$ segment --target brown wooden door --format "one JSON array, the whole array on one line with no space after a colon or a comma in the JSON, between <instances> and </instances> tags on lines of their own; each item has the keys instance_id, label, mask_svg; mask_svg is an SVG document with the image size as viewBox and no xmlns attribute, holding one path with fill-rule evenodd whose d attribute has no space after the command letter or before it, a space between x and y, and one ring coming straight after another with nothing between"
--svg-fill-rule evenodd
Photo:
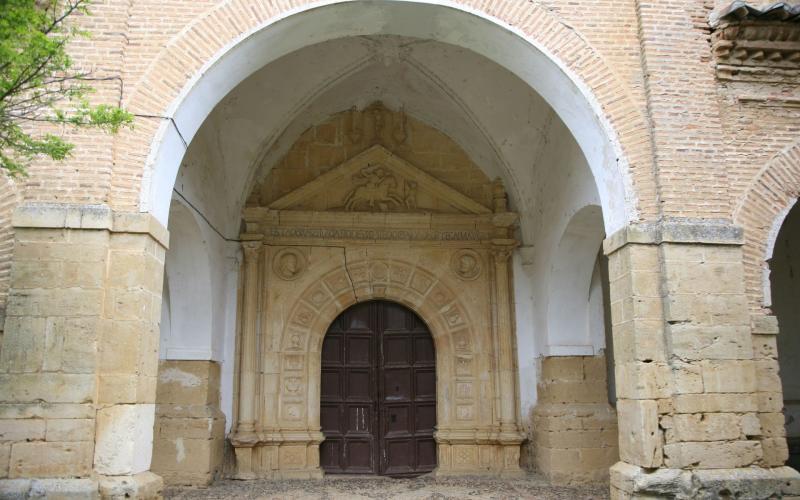
<instances>
[{"instance_id":1,"label":"brown wooden door","mask_svg":"<svg viewBox=\"0 0 800 500\"><path fill-rule=\"evenodd\" d=\"M413 312L397 304L384 301L374 301L355 305L340 315L332 324L325 337L322 350L321 425L325 440L320 447L320 464L327 473L359 473L393 475L414 475L432 471L436 466L436 447L433 437L436 419L436 393L435 352L432 338L426 326Z\"/></svg>"}]
</instances>

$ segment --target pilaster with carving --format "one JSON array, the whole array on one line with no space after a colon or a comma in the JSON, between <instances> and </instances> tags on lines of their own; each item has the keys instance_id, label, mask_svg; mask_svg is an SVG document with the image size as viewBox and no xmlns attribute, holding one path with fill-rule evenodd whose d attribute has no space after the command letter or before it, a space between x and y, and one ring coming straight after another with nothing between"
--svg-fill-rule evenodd
<instances>
[{"instance_id":1,"label":"pilaster with carving","mask_svg":"<svg viewBox=\"0 0 800 500\"><path fill-rule=\"evenodd\" d=\"M259 292L261 285L261 272L259 272L259 263L263 248L261 241L243 243L244 262L243 275L242 335L239 376L238 419L232 441L235 445L237 465L237 477L242 479L253 478L252 447L258 440L256 433L256 404L258 361L258 330Z\"/></svg>"}]
</instances>

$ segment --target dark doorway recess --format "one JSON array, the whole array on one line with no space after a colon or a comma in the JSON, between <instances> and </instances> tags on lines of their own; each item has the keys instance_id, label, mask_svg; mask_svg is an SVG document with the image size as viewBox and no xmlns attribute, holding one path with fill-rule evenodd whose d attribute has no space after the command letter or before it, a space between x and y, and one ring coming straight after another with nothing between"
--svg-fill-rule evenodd
<instances>
[{"instance_id":1,"label":"dark doorway recess","mask_svg":"<svg viewBox=\"0 0 800 500\"><path fill-rule=\"evenodd\" d=\"M437 465L436 445L433 436L436 420L436 376L434 343L428 327L415 313L401 305L386 301L372 301L355 305L343 312L331 325L323 341L321 377L321 426L325 439L320 448L320 464L326 473L373 474L396 476L416 475L432 471Z\"/></svg>"}]
</instances>

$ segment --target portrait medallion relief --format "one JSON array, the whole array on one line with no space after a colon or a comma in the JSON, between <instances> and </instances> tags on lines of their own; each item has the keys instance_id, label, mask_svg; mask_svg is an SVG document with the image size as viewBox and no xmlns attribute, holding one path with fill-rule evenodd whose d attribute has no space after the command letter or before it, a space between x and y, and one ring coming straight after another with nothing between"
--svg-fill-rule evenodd
<instances>
[{"instance_id":1,"label":"portrait medallion relief","mask_svg":"<svg viewBox=\"0 0 800 500\"><path fill-rule=\"evenodd\" d=\"M480 257L475 251L464 249L454 253L451 259L451 269L461 280L474 280L481 274L481 261Z\"/></svg>"},{"instance_id":2,"label":"portrait medallion relief","mask_svg":"<svg viewBox=\"0 0 800 500\"><path fill-rule=\"evenodd\" d=\"M306 265L304 256L299 250L292 248L286 248L279 251L275 256L273 260L273 270L282 280L290 281L298 278L304 270Z\"/></svg>"}]
</instances>

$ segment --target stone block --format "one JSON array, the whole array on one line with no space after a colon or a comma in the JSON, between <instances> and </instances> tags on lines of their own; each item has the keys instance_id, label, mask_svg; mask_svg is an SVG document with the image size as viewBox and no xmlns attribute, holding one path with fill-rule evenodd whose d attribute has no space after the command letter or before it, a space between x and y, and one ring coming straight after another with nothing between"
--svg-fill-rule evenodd
<instances>
[{"instance_id":1,"label":"stone block","mask_svg":"<svg viewBox=\"0 0 800 500\"><path fill-rule=\"evenodd\" d=\"M590 447L595 448L617 447L618 439L617 428L603 430L576 430L545 432L535 432L535 445L551 448L573 448L577 449Z\"/></svg>"},{"instance_id":2,"label":"stone block","mask_svg":"<svg viewBox=\"0 0 800 500\"><path fill-rule=\"evenodd\" d=\"M143 289L130 289L110 288L106 296L106 309L115 320L149 320L152 316L152 304L153 294Z\"/></svg>"},{"instance_id":3,"label":"stone block","mask_svg":"<svg viewBox=\"0 0 800 500\"><path fill-rule=\"evenodd\" d=\"M595 381L561 381L544 384L539 384L539 399L545 403L599 403L607 401L607 388L603 380Z\"/></svg>"},{"instance_id":4,"label":"stone block","mask_svg":"<svg viewBox=\"0 0 800 500\"><path fill-rule=\"evenodd\" d=\"M756 394L758 411L767 412L782 412L784 404L783 401L783 396L781 392L758 392Z\"/></svg>"},{"instance_id":5,"label":"stone block","mask_svg":"<svg viewBox=\"0 0 800 500\"><path fill-rule=\"evenodd\" d=\"M145 321L129 321L113 320L109 322L110 331L104 332L100 343L98 368L102 374L137 374L143 353L140 352L141 335L150 323Z\"/></svg>"},{"instance_id":6,"label":"stone block","mask_svg":"<svg viewBox=\"0 0 800 500\"><path fill-rule=\"evenodd\" d=\"M773 335L755 335L753 338L753 359L758 360L777 359L778 355L777 348L777 337Z\"/></svg>"},{"instance_id":7,"label":"stone block","mask_svg":"<svg viewBox=\"0 0 800 500\"><path fill-rule=\"evenodd\" d=\"M10 373L34 373L42 369L45 357L45 330L46 322L45 318L35 317L18 317L14 316L6 318L4 334L2 340L2 351L0 351L0 371Z\"/></svg>"},{"instance_id":8,"label":"stone block","mask_svg":"<svg viewBox=\"0 0 800 500\"><path fill-rule=\"evenodd\" d=\"M782 384L779 374L779 367L777 359L763 359L761 360L754 361L756 374L757 386L759 392L777 392L781 391Z\"/></svg>"},{"instance_id":9,"label":"stone block","mask_svg":"<svg viewBox=\"0 0 800 500\"><path fill-rule=\"evenodd\" d=\"M152 403L155 399L155 377L150 377L143 375L138 375L134 374L106 374L99 378L98 389L98 402L105 404L130 403Z\"/></svg>"},{"instance_id":10,"label":"stone block","mask_svg":"<svg viewBox=\"0 0 800 500\"><path fill-rule=\"evenodd\" d=\"M219 364L209 361L170 361L159 362L157 400L159 404L203 405L215 403L218 397L219 387Z\"/></svg>"},{"instance_id":11,"label":"stone block","mask_svg":"<svg viewBox=\"0 0 800 500\"><path fill-rule=\"evenodd\" d=\"M581 381L584 379L583 370L583 358L579 356L552 356L541 358L541 376L540 381Z\"/></svg>"},{"instance_id":12,"label":"stone block","mask_svg":"<svg viewBox=\"0 0 800 500\"><path fill-rule=\"evenodd\" d=\"M676 356L684 360L723 359L751 359L753 350L749 326L708 326L688 324L676 324L667 326L667 333L670 339L671 352Z\"/></svg>"},{"instance_id":13,"label":"stone block","mask_svg":"<svg viewBox=\"0 0 800 500\"><path fill-rule=\"evenodd\" d=\"M778 467L772 468L753 467L722 470L699 470L693 471L696 498L720 498L720 492L729 492L729 498L754 499L766 499L779 498L788 499L800 493L797 489L800 485L800 474L788 467Z\"/></svg>"},{"instance_id":14,"label":"stone block","mask_svg":"<svg viewBox=\"0 0 800 500\"><path fill-rule=\"evenodd\" d=\"M62 441L66 442L93 441L95 434L95 423L94 419L50 419L46 421L46 429L45 440L52 442L57 442Z\"/></svg>"},{"instance_id":15,"label":"stone block","mask_svg":"<svg viewBox=\"0 0 800 500\"><path fill-rule=\"evenodd\" d=\"M25 419L36 418L40 419L49 418L59 419L88 418L94 418L96 412L92 404L83 404L61 403L53 404L41 402L34 403L10 403L0 404L0 419Z\"/></svg>"},{"instance_id":16,"label":"stone block","mask_svg":"<svg viewBox=\"0 0 800 500\"><path fill-rule=\"evenodd\" d=\"M66 287L78 287L95 288L103 286L105 277L106 267L103 263L97 262L78 262L76 263L65 263L61 273L61 278L60 285Z\"/></svg>"},{"instance_id":17,"label":"stone block","mask_svg":"<svg viewBox=\"0 0 800 500\"><path fill-rule=\"evenodd\" d=\"M0 375L0 401L12 403L32 402L41 400L50 403L87 403L93 401L95 386L95 376L86 374L39 373L37 374L26 374Z\"/></svg>"},{"instance_id":18,"label":"stone block","mask_svg":"<svg viewBox=\"0 0 800 500\"><path fill-rule=\"evenodd\" d=\"M95 471L101 474L110 475L132 475L149 470L152 446L155 404L119 404L98 410L97 415L94 463Z\"/></svg>"},{"instance_id":19,"label":"stone block","mask_svg":"<svg viewBox=\"0 0 800 500\"><path fill-rule=\"evenodd\" d=\"M45 436L45 421L40 419L16 419L12 420L0 420L0 442L35 441L44 440Z\"/></svg>"},{"instance_id":20,"label":"stone block","mask_svg":"<svg viewBox=\"0 0 800 500\"><path fill-rule=\"evenodd\" d=\"M671 371L668 364L657 362L633 362L623 364L619 362L615 365L617 397L627 399L659 399L671 396Z\"/></svg>"},{"instance_id":21,"label":"stone block","mask_svg":"<svg viewBox=\"0 0 800 500\"><path fill-rule=\"evenodd\" d=\"M633 361L651 361L662 362L666 360L666 353L664 339L664 324L662 320L647 320L637 319L618 324L613 327L614 345L614 360L619 363L625 363Z\"/></svg>"},{"instance_id":22,"label":"stone block","mask_svg":"<svg viewBox=\"0 0 800 500\"><path fill-rule=\"evenodd\" d=\"M674 394L680 394L703 393L702 369L699 365L680 361L673 361L670 365L673 379L672 384Z\"/></svg>"},{"instance_id":23,"label":"stone block","mask_svg":"<svg viewBox=\"0 0 800 500\"><path fill-rule=\"evenodd\" d=\"M91 442L55 443L40 442L32 442L16 443L12 445L9 472L9 478L38 478L61 477L86 477L92 472L92 452L93 446Z\"/></svg>"},{"instance_id":24,"label":"stone block","mask_svg":"<svg viewBox=\"0 0 800 500\"><path fill-rule=\"evenodd\" d=\"M656 469L647 469L622 462L618 462L610 468L610 480L612 488L622 492L622 498L692 498L693 487L692 480L692 472L686 470L662 468Z\"/></svg>"},{"instance_id":25,"label":"stone block","mask_svg":"<svg viewBox=\"0 0 800 500\"><path fill-rule=\"evenodd\" d=\"M742 434L748 439L758 436L762 436L762 430L761 423L756 413L748 413L742 416L741 425Z\"/></svg>"},{"instance_id":26,"label":"stone block","mask_svg":"<svg viewBox=\"0 0 800 500\"><path fill-rule=\"evenodd\" d=\"M157 475L150 472L144 472L133 475L113 476L99 476L99 490L102 498L116 499L131 498L147 500L162 499L163 480Z\"/></svg>"},{"instance_id":27,"label":"stone block","mask_svg":"<svg viewBox=\"0 0 800 500\"><path fill-rule=\"evenodd\" d=\"M8 478L9 472L9 468L12 443L0 443L0 479ZM0 493L2 493L1 489Z\"/></svg>"},{"instance_id":28,"label":"stone block","mask_svg":"<svg viewBox=\"0 0 800 500\"><path fill-rule=\"evenodd\" d=\"M631 274L631 294L639 297L655 297L660 299L661 295L661 274L659 268L653 268L650 272L642 270L639 270Z\"/></svg>"},{"instance_id":29,"label":"stone block","mask_svg":"<svg viewBox=\"0 0 800 500\"><path fill-rule=\"evenodd\" d=\"M672 429L666 433L666 442L707 441L735 440L741 436L741 416L730 413L701 413L699 414L677 414L672 417Z\"/></svg>"},{"instance_id":30,"label":"stone block","mask_svg":"<svg viewBox=\"0 0 800 500\"><path fill-rule=\"evenodd\" d=\"M779 324L776 316L770 315L753 315L751 318L752 331L754 335L779 335Z\"/></svg>"},{"instance_id":31,"label":"stone block","mask_svg":"<svg viewBox=\"0 0 800 500\"><path fill-rule=\"evenodd\" d=\"M99 330L103 320L93 317L83 317L77 318L63 317L47 318L45 345L45 356L43 370L48 371L60 371L65 373L84 374L95 374L97 342L99 336Z\"/></svg>"},{"instance_id":32,"label":"stone block","mask_svg":"<svg viewBox=\"0 0 800 500\"><path fill-rule=\"evenodd\" d=\"M658 409L657 402L650 400L626 400L622 399L617 401L617 405L619 433L619 451L621 459L626 462L644 467L659 467L662 462L662 436L659 428Z\"/></svg>"},{"instance_id":33,"label":"stone block","mask_svg":"<svg viewBox=\"0 0 800 500\"><path fill-rule=\"evenodd\" d=\"M749 360L704 360L701 362L704 388L707 393L750 393L755 392L757 387L756 382L755 366L753 361Z\"/></svg>"},{"instance_id":34,"label":"stone block","mask_svg":"<svg viewBox=\"0 0 800 500\"><path fill-rule=\"evenodd\" d=\"M61 316L65 317L86 316L100 316L103 311L103 297L104 291L100 289L71 288L63 289L34 289L23 292L13 292L9 295L6 310L7 316Z\"/></svg>"},{"instance_id":35,"label":"stone block","mask_svg":"<svg viewBox=\"0 0 800 500\"><path fill-rule=\"evenodd\" d=\"M672 443L664 445L664 462L667 467L685 469L693 468L702 469L721 469L745 467L755 464L762 459L762 449L759 441L739 441L721 442L688 442Z\"/></svg>"},{"instance_id":36,"label":"stone block","mask_svg":"<svg viewBox=\"0 0 800 500\"><path fill-rule=\"evenodd\" d=\"M761 440L761 445L763 452L763 464L770 467L776 467L783 466L789 458L789 451L786 439L782 437L778 438L767 438Z\"/></svg>"},{"instance_id":37,"label":"stone block","mask_svg":"<svg viewBox=\"0 0 800 500\"><path fill-rule=\"evenodd\" d=\"M758 418L760 422L763 434L766 438L782 438L786 436L785 417L783 413L759 413Z\"/></svg>"},{"instance_id":38,"label":"stone block","mask_svg":"<svg viewBox=\"0 0 800 500\"><path fill-rule=\"evenodd\" d=\"M673 397L673 408L676 413L730 412L753 412L758 411L759 407L756 395L752 394L684 394Z\"/></svg>"}]
</instances>

